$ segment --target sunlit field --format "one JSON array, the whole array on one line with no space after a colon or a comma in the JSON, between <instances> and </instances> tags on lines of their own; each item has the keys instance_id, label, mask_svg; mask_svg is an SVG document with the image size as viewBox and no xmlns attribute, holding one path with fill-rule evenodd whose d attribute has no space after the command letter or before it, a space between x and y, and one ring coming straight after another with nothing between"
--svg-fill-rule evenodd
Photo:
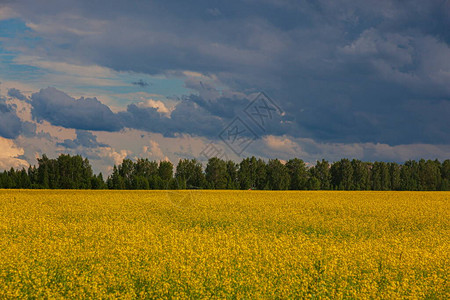
<instances>
[{"instance_id":1,"label":"sunlit field","mask_svg":"<svg viewBox=\"0 0 450 300\"><path fill-rule=\"evenodd\" d=\"M185 298L211 298L254 299L258 298L371 299L377 298L388 299L405 298L450 299L450 192L277 192L243 191L4 191L0 193L0 298Z\"/></svg>"}]
</instances>

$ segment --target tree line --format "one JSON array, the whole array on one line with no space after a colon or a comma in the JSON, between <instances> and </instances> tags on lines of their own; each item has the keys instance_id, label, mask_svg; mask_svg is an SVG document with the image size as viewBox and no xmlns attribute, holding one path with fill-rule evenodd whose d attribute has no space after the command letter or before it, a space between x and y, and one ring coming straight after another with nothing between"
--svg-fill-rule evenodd
<instances>
[{"instance_id":1,"label":"tree line","mask_svg":"<svg viewBox=\"0 0 450 300\"><path fill-rule=\"evenodd\" d=\"M148 159L139 159L135 161L124 159L121 164L114 166L111 175L104 179L102 173L94 174L88 159L78 155L61 154L57 159L50 159L45 155L38 159L38 165L18 170L12 169L0 173L0 188L12 189L16 188L31 189L135 189L143 190L152 189L237 189L246 190L250 189L265 190L380 190L385 191L450 190L450 160L441 161L435 160L410 160L402 164L391 162L367 162L345 159L331 163L325 160L318 161L310 168L302 159L294 158L284 163L277 159L266 161L253 157L244 159L238 163L213 157L207 161L206 169L197 159L181 159L175 167L170 161L152 161Z\"/></svg>"}]
</instances>

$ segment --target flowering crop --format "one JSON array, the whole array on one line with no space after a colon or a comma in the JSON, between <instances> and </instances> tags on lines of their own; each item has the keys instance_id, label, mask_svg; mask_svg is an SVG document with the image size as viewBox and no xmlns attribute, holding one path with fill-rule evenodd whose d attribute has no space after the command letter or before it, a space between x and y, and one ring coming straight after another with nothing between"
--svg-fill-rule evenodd
<instances>
[{"instance_id":1,"label":"flowering crop","mask_svg":"<svg viewBox=\"0 0 450 300\"><path fill-rule=\"evenodd\" d=\"M251 298L390 299L409 298L450 299L450 192L331 192L209 191L57 191L1 190L0 195L0 298L196 298Z\"/></svg>"}]
</instances>

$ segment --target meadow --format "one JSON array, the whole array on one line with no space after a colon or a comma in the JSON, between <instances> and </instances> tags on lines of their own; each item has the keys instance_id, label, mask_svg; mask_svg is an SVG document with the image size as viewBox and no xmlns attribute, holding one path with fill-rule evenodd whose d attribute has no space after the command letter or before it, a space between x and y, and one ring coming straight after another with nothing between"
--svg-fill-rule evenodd
<instances>
[{"instance_id":1,"label":"meadow","mask_svg":"<svg viewBox=\"0 0 450 300\"><path fill-rule=\"evenodd\" d=\"M450 192L328 192L212 191L146 191L0 190L0 299L30 298L73 299L96 298L149 299L191 298L230 299L284 298L336 299L450 299Z\"/></svg>"}]
</instances>

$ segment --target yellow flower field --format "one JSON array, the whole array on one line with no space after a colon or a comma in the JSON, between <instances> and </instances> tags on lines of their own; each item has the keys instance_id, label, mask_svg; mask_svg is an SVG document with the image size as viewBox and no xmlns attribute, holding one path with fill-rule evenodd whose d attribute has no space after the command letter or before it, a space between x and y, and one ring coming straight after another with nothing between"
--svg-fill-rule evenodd
<instances>
[{"instance_id":1,"label":"yellow flower field","mask_svg":"<svg viewBox=\"0 0 450 300\"><path fill-rule=\"evenodd\" d=\"M450 192L296 192L228 191L15 191L0 190L0 298L124 298L172 298L255 299L259 298L366 299L450 299Z\"/></svg>"}]
</instances>

